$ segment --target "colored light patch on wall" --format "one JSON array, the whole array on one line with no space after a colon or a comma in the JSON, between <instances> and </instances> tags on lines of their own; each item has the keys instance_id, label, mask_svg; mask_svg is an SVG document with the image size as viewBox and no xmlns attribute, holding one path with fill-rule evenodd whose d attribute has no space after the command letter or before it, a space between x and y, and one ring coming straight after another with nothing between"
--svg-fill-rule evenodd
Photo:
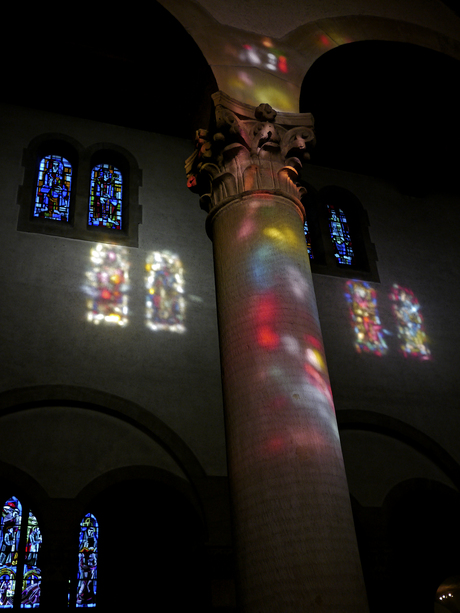
<instances>
[{"instance_id":1,"label":"colored light patch on wall","mask_svg":"<svg viewBox=\"0 0 460 613\"><path fill-rule=\"evenodd\" d=\"M104 227L108 229L120 230L122 226L122 197L123 181L121 172L116 168L109 164L99 164L93 168L91 173L90 196L88 219L88 226L95 226Z\"/></svg>"},{"instance_id":2,"label":"colored light patch on wall","mask_svg":"<svg viewBox=\"0 0 460 613\"><path fill-rule=\"evenodd\" d=\"M430 359L430 351L427 345L427 337L425 331L419 303L413 292L394 283L390 295L394 315L396 320L398 332L398 337L400 340L400 349L405 356L414 356L424 360Z\"/></svg>"},{"instance_id":3,"label":"colored light patch on wall","mask_svg":"<svg viewBox=\"0 0 460 613\"><path fill-rule=\"evenodd\" d=\"M72 169L70 162L61 156L53 155L48 155L40 160L35 199L33 216L37 218L49 219L67 222L69 220L70 204Z\"/></svg>"},{"instance_id":4,"label":"colored light patch on wall","mask_svg":"<svg viewBox=\"0 0 460 613\"><path fill-rule=\"evenodd\" d=\"M178 256L168 251L156 252L151 253L147 258L145 284L147 293L146 298L146 322L148 327L153 330L165 330L173 332L185 332L184 322L185 318L186 302L184 296L184 271L181 261Z\"/></svg>"},{"instance_id":5,"label":"colored light patch on wall","mask_svg":"<svg viewBox=\"0 0 460 613\"><path fill-rule=\"evenodd\" d=\"M96 248L91 249L91 268L86 272L87 284L84 288L89 297L87 301L87 320L97 324L102 323L124 325L128 324L128 292L130 288L129 281L129 272L128 249L118 246L98 244Z\"/></svg>"},{"instance_id":6,"label":"colored light patch on wall","mask_svg":"<svg viewBox=\"0 0 460 613\"><path fill-rule=\"evenodd\" d=\"M339 264L351 265L353 262L354 254L349 229L346 217L342 209L327 203L329 227L330 233L334 248L334 254Z\"/></svg>"},{"instance_id":7,"label":"colored light patch on wall","mask_svg":"<svg viewBox=\"0 0 460 613\"><path fill-rule=\"evenodd\" d=\"M353 281L346 282L346 291L345 296L349 305L351 318L355 333L355 346L358 352L369 352L380 356L387 352L388 347L383 337L383 331L377 307L377 292L367 282Z\"/></svg>"},{"instance_id":8,"label":"colored light patch on wall","mask_svg":"<svg viewBox=\"0 0 460 613\"><path fill-rule=\"evenodd\" d=\"M274 72L279 72L285 74L289 71L286 55L280 50L274 47L273 43L268 39L264 39L261 45L251 44L245 44L243 45L239 55L239 59L252 65L267 69Z\"/></svg>"},{"instance_id":9,"label":"colored light patch on wall","mask_svg":"<svg viewBox=\"0 0 460 613\"><path fill-rule=\"evenodd\" d=\"M99 533L98 522L93 514L87 513L80 524L78 559L76 607L83 608L96 607L97 591L97 574L98 552L98 539Z\"/></svg>"}]
</instances>

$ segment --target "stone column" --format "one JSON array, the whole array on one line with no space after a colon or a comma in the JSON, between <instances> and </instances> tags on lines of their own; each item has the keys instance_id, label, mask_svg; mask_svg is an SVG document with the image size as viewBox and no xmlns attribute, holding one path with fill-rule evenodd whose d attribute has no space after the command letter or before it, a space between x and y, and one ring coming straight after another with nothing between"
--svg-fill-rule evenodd
<instances>
[{"instance_id":1,"label":"stone column","mask_svg":"<svg viewBox=\"0 0 460 613\"><path fill-rule=\"evenodd\" d=\"M218 93L214 97L216 117L213 131L198 130L195 153L186 161L189 187L200 194L201 206L207 210L207 231L213 241L230 484L232 498L240 605L244 613L299 613L365 613L367 607L338 432L303 229L304 210L300 201L301 191L296 184L297 175L315 140L312 115L278 115L265 103L254 109Z\"/></svg>"}]
</instances>

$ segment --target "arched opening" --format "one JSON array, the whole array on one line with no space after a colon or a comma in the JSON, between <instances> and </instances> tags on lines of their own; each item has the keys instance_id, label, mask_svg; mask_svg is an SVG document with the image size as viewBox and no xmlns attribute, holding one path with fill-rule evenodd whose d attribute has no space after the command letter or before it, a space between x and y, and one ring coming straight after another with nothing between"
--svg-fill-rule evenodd
<instances>
[{"instance_id":1,"label":"arched opening","mask_svg":"<svg viewBox=\"0 0 460 613\"><path fill-rule=\"evenodd\" d=\"M401 190L415 196L425 194L434 187L453 189L459 159L452 146L460 137L460 122L456 106L456 85L460 76L460 62L444 54L408 43L380 41L362 41L342 45L327 52L317 59L307 73L302 84L300 100L300 112L312 112L316 123L317 143L312 160L313 164L380 177L396 183Z\"/></svg>"},{"instance_id":2,"label":"arched opening","mask_svg":"<svg viewBox=\"0 0 460 613\"><path fill-rule=\"evenodd\" d=\"M105 610L125 609L140 610L151 608L164 611L177 611L189 608L205 609L206 593L205 586L204 527L194 508L183 495L166 484L146 479L135 479L114 484L91 501L91 511L98 519L99 530L98 551L98 608Z\"/></svg>"}]
</instances>

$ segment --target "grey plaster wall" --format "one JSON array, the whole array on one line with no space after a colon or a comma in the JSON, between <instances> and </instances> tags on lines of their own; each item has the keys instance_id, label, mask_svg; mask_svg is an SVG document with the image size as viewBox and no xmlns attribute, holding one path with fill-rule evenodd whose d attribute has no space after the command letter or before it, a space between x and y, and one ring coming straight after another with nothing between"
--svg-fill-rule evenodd
<instances>
[{"instance_id":1,"label":"grey plaster wall","mask_svg":"<svg viewBox=\"0 0 460 613\"><path fill-rule=\"evenodd\" d=\"M317 189L327 185L336 185L350 190L361 202L368 214L370 223L369 232L377 251L380 282L370 284L377 290L378 308L383 327L389 332L385 337L389 349L383 357L357 352L355 348L355 335L345 294L346 280L322 275L314 275L314 283L336 410L361 410L385 414L412 426L442 446L456 461L460 463L459 379L459 359L460 329L458 323L460 288L457 252L457 229L460 223L460 212L456 197L439 191L420 198L405 196L397 187L376 179L312 166L305 170L306 179ZM347 432L344 438L344 457L349 477L358 498L368 502L375 493L374 503L384 495L378 486L373 494L369 491L382 475L381 468L384 461L392 465L386 491L405 475L421 476L434 475L438 470L431 462L428 468L414 451L386 438L361 432L354 435ZM412 290L420 303L432 358L426 362L414 357L406 357L400 352L396 326L389 294L394 283ZM357 473L364 461L367 479ZM405 465L397 469L397 463Z\"/></svg>"},{"instance_id":2,"label":"grey plaster wall","mask_svg":"<svg viewBox=\"0 0 460 613\"><path fill-rule=\"evenodd\" d=\"M205 233L205 217L195 196L189 194L185 184L184 161L192 151L188 141L46 113L5 106L0 109L0 202L2 221L0 228L1 261L0 280L2 295L0 302L2 361L0 392L37 385L65 385L85 387L119 396L152 412L175 432L196 456L209 475L225 475L225 451L211 243ZM17 191L23 180L22 151L34 137L47 132L62 133L74 138L85 147L98 142L111 142L127 149L134 155L143 173L143 182L138 198L143 208L143 222L139 229L139 249L129 248L131 289L129 300L129 324L124 327L109 324L97 326L86 320L86 296L82 289L90 262L90 251L96 243L17 231ZM148 252L166 249L178 254L184 266L187 307L184 334L149 330L145 325L144 266ZM86 430L96 429L110 436L111 428L86 414ZM20 422L24 417L8 421L10 441L16 436L23 440ZM12 457L10 445L0 445L0 458L5 461ZM138 444L127 429L125 437L135 448ZM47 441L38 437L30 443L40 448ZM61 417L70 426L74 421Z\"/></svg>"},{"instance_id":3,"label":"grey plaster wall","mask_svg":"<svg viewBox=\"0 0 460 613\"><path fill-rule=\"evenodd\" d=\"M185 189L184 161L191 152L191 144L186 140L4 105L0 109L0 206L1 296L0 305L2 366L0 373L0 393L35 386L67 385L108 393L137 405L162 421L186 444L208 475L226 475L226 463L211 242L204 231L205 216L196 197ZM460 464L458 405L459 330L457 322L460 294L455 242L460 213L454 198L441 193L419 198L404 196L395 186L367 177L311 166L306 167L304 179L317 189L332 184L351 190L366 209L370 222L370 236L377 249L380 283L376 283L380 316L387 334L388 353L381 357L356 352L343 277L313 276L336 410L369 411L390 416L429 436ZM22 153L32 139L45 132L61 132L79 141L85 148L97 142L112 142L132 152L144 174L138 202L143 208L143 222L139 227L139 249L129 248L131 284L128 326L94 325L86 320L85 273L90 265L90 251L95 243L17 231L17 191L23 180ZM54 495L73 495L99 474L117 467L139 464L157 466L181 477L182 470L160 445L117 418L77 409L53 407L30 415L28 411L6 417L1 430L0 461L11 462L15 449L29 449L21 455L20 468L34 477ZM437 464L410 447L380 434L347 432L343 437L345 460L353 495L363 504L376 505L400 479L424 476L451 484ZM147 253L165 248L178 254L185 267L186 333L152 332L144 324L144 266ZM393 282L412 289L419 300L432 353L429 361L407 358L400 354L389 294ZM83 470L74 450L88 432L88 467ZM71 460L67 478L54 479L54 465ZM393 464L382 477L383 464Z\"/></svg>"}]
</instances>

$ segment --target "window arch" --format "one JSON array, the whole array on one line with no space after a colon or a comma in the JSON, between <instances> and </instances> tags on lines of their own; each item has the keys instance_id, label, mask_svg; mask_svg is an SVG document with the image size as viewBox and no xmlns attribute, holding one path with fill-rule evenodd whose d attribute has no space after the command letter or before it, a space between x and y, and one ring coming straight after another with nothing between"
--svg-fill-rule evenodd
<instances>
[{"instance_id":1,"label":"window arch","mask_svg":"<svg viewBox=\"0 0 460 613\"><path fill-rule=\"evenodd\" d=\"M24 182L18 192L18 201L20 208L17 230L92 241L114 243L124 246L138 247L138 226L142 219L141 208L138 204L138 195L142 174L134 157L126 149L111 143L99 143L85 149L75 139L59 134L44 134L31 141L23 156Z\"/></svg>"},{"instance_id":2,"label":"window arch","mask_svg":"<svg viewBox=\"0 0 460 613\"><path fill-rule=\"evenodd\" d=\"M40 161L36 189L33 216L35 217L68 222L70 213L70 202L72 182L72 164L65 158L61 155L52 154L44 156Z\"/></svg>"},{"instance_id":3,"label":"window arch","mask_svg":"<svg viewBox=\"0 0 460 613\"><path fill-rule=\"evenodd\" d=\"M304 229L312 272L348 278L359 279L370 281L379 281L376 263L377 258L374 245L371 243L368 230L369 223L366 213L358 199L350 192L343 188L335 186L323 187L318 191L310 185L302 183L306 188L307 192L301 199L305 209L306 217Z\"/></svg>"},{"instance_id":4,"label":"window arch","mask_svg":"<svg viewBox=\"0 0 460 613\"><path fill-rule=\"evenodd\" d=\"M87 212L87 227L92 236L98 235L92 239L100 241L99 236L103 235L116 240L129 232L130 220L129 208L131 175L130 164L124 152L104 146L94 146L89 162L90 169Z\"/></svg>"},{"instance_id":5,"label":"window arch","mask_svg":"<svg viewBox=\"0 0 460 613\"><path fill-rule=\"evenodd\" d=\"M97 592L97 574L98 552L99 526L96 518L92 513L87 513L80 522L78 557L77 586L76 593L76 608L87 608L96 606Z\"/></svg>"},{"instance_id":6,"label":"window arch","mask_svg":"<svg viewBox=\"0 0 460 613\"><path fill-rule=\"evenodd\" d=\"M351 266L355 259L355 255L349 229L347 218L342 208L332 204L327 203L326 206L328 214L329 231L334 250L334 255L337 259L337 263Z\"/></svg>"},{"instance_id":7,"label":"window arch","mask_svg":"<svg viewBox=\"0 0 460 613\"><path fill-rule=\"evenodd\" d=\"M41 578L41 571L37 564L42 540L41 534L37 519L30 509L22 505L17 497L12 496L4 502L1 517L0 540L0 609L16 608L37 608L40 604ZM18 589L19 584L23 587Z\"/></svg>"},{"instance_id":8,"label":"window arch","mask_svg":"<svg viewBox=\"0 0 460 613\"><path fill-rule=\"evenodd\" d=\"M91 173L90 196L88 211L88 225L96 227L104 226L109 229L118 230L122 230L122 217L123 207L122 203L123 191L123 177L121 172L118 168L110 164L104 163L93 166Z\"/></svg>"}]
</instances>

